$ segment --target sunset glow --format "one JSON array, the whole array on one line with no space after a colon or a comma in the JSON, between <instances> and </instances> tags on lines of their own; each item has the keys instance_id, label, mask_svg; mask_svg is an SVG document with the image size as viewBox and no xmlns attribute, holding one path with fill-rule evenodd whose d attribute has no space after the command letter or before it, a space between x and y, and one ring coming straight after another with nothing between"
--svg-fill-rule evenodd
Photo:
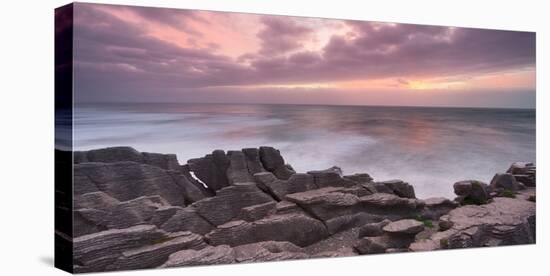
<instances>
[{"instance_id":1,"label":"sunset glow","mask_svg":"<svg viewBox=\"0 0 550 276\"><path fill-rule=\"evenodd\" d=\"M471 101L455 103L470 106L488 106L535 107L535 33L343 20L216 12L117 6L79 3L75 18L75 60L76 84L79 89L87 92L77 96L77 101L120 101L124 100L147 101L161 98L170 101L216 102L219 97L237 102L246 101L263 103L278 102L283 94L287 103L333 103L337 98L340 104L369 104L400 105L404 99L412 105L455 105L452 100L465 94L476 95ZM311 98L307 99L293 96L295 91L308 91ZM382 100L379 93L396 95Z\"/></svg>"}]
</instances>

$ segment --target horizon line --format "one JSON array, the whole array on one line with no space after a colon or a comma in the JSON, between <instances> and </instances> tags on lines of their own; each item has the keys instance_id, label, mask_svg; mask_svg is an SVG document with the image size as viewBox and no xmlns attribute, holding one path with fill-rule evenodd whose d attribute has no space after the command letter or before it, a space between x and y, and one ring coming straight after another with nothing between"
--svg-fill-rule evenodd
<instances>
[{"instance_id":1,"label":"horizon line","mask_svg":"<svg viewBox=\"0 0 550 276\"><path fill-rule=\"evenodd\" d=\"M534 107L501 107L479 106L460 106L438 105L427 106L419 105L383 105L371 104L373 105L365 104L334 104L312 103L274 103L252 102L248 103L238 102L186 102L182 101L178 102L160 102L138 101L95 101L93 102L73 102L74 106L80 105L93 104L216 104L239 105L292 105L319 106L330 106L353 107L389 107L412 108L445 108L468 109L509 109L532 110L536 110L536 106Z\"/></svg>"}]
</instances>

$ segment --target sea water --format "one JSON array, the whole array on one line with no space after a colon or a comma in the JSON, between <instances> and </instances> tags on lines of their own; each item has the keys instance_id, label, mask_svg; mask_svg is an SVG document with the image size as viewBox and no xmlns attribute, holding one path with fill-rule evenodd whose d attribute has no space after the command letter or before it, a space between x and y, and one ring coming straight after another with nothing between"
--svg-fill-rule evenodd
<instances>
[{"instance_id":1,"label":"sea water","mask_svg":"<svg viewBox=\"0 0 550 276\"><path fill-rule=\"evenodd\" d=\"M181 164L189 159L203 156L215 149L236 150L248 147L272 146L280 150L286 162L299 172L323 169L336 165L342 168L345 174L367 172L376 180L402 179L414 185L418 197L453 196L452 184L459 180L473 179L489 182L495 173L505 171L511 163L518 161L535 162L535 109L502 109L411 107L351 106L243 104L138 103L110 104L83 104L76 106L74 114L74 147L78 150L115 146L131 146L140 151L176 154Z\"/></svg>"}]
</instances>

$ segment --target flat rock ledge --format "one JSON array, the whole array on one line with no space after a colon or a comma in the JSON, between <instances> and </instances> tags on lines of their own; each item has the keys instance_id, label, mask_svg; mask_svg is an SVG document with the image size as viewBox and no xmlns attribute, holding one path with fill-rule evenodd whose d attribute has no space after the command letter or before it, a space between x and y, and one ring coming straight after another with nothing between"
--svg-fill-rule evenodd
<instances>
[{"instance_id":1,"label":"flat rock ledge","mask_svg":"<svg viewBox=\"0 0 550 276\"><path fill-rule=\"evenodd\" d=\"M413 185L401 180L376 181L367 173L344 175L343 170L335 166L327 169L298 173L285 161L279 150L271 147L250 148L234 151L215 150L210 154L180 164L175 155L139 152L131 147L114 147L74 153L74 211L63 215L74 216L73 233L66 233L57 228L55 233L73 241L76 272L93 272L150 268L255 262L415 251L525 244L535 243L536 208L535 203L536 168L533 163L515 162L504 172L497 172L489 184L474 180L465 180L454 183L455 199L437 198L417 199Z\"/></svg>"}]
</instances>

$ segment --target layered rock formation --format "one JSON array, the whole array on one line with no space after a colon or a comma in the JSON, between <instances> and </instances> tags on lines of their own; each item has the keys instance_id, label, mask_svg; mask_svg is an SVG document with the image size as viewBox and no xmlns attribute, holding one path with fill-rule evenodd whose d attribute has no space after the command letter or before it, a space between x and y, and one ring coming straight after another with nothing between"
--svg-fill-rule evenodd
<instances>
[{"instance_id":1,"label":"layered rock formation","mask_svg":"<svg viewBox=\"0 0 550 276\"><path fill-rule=\"evenodd\" d=\"M280 260L410 251L535 243L535 198L536 168L532 163L514 163L506 173L497 174L489 184L473 180L459 181L453 187L458 197L453 200L442 198L417 199L412 185L400 180L376 181L368 174L344 175L338 167L298 174L287 164L279 151L270 147L251 148L226 152L217 150L201 158L192 159L182 165L171 154L142 153L128 147L115 147L74 153L74 241L75 272L84 272Z\"/></svg>"}]
</instances>

